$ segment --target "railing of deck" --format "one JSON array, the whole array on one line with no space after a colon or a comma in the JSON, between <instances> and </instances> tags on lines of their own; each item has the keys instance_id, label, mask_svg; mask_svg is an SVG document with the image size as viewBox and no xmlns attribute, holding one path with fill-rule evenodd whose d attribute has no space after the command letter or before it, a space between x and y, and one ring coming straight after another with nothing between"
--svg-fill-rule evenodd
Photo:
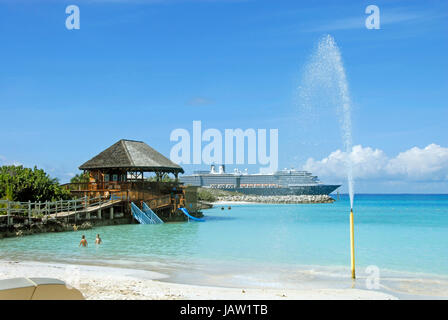
<instances>
[{"instance_id":1,"label":"railing of deck","mask_svg":"<svg viewBox=\"0 0 448 320\"><path fill-rule=\"evenodd\" d=\"M91 198L85 196L85 197L69 200L65 200L38 202L21 202L4 200L0 200L0 225L6 217L6 224L10 226L12 217L16 216L28 218L29 223L34 218L49 218L47 217L57 218L58 214L71 212L75 213L78 211L84 211L90 207L102 205L114 200L124 200L124 198L114 195L113 197L99 196Z\"/></svg>"},{"instance_id":2,"label":"railing of deck","mask_svg":"<svg viewBox=\"0 0 448 320\"><path fill-rule=\"evenodd\" d=\"M182 187L182 183L178 182L164 182L142 181L128 181L124 182L120 181L108 181L106 182L93 182L73 183L69 183L61 185L64 189L72 191L115 191L120 190L122 191L136 189L144 189L151 190L155 192L163 191L162 192L180 191Z\"/></svg>"}]
</instances>

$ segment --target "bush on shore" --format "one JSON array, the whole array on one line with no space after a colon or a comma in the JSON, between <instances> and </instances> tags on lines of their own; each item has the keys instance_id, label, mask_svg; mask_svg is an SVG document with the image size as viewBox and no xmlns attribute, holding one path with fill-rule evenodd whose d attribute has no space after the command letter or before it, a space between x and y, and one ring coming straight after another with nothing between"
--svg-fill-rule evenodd
<instances>
[{"instance_id":1,"label":"bush on shore","mask_svg":"<svg viewBox=\"0 0 448 320\"><path fill-rule=\"evenodd\" d=\"M214 194L208 190L203 188L199 188L198 191L198 200L208 202L215 202L217 198L216 198Z\"/></svg>"},{"instance_id":2,"label":"bush on shore","mask_svg":"<svg viewBox=\"0 0 448 320\"><path fill-rule=\"evenodd\" d=\"M70 199L70 192L62 188L59 184L58 179L52 178L43 170L36 167L36 165L33 169L20 166L9 165L11 166L0 166L0 198L5 200L25 202L30 201L34 202L39 201L51 201L63 199Z\"/></svg>"}]
</instances>

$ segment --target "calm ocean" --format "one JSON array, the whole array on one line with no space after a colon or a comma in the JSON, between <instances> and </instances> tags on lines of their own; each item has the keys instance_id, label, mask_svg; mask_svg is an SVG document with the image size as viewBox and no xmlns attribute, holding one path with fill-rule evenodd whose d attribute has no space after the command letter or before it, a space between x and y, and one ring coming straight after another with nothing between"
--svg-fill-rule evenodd
<instances>
[{"instance_id":1,"label":"calm ocean","mask_svg":"<svg viewBox=\"0 0 448 320\"><path fill-rule=\"evenodd\" d=\"M275 272L301 267L319 266L348 273L350 263L349 248L349 202L347 196L342 195L340 199L332 204L288 205L267 205L255 204L226 206L222 211L220 206L204 211L206 222L170 223L159 225L127 225L102 227L87 231L41 234L19 238L0 239L0 260L31 260L88 264L127 266L133 268L156 270L174 275L176 270L185 277L188 273L193 278L200 278L206 274L215 280L226 274L262 272L268 270ZM382 272L400 272L448 276L448 195L356 195L354 210L355 218L356 264L359 271L370 265L376 265ZM78 248L82 232L89 242L89 248ZM100 233L104 243L100 246L94 246L95 233Z\"/></svg>"}]
</instances>

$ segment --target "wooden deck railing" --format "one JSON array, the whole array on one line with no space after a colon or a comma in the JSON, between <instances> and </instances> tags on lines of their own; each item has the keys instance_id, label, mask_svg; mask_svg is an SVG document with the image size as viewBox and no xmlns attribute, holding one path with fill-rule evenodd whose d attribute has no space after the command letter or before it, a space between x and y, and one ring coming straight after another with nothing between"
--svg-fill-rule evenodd
<instances>
[{"instance_id":1,"label":"wooden deck railing","mask_svg":"<svg viewBox=\"0 0 448 320\"><path fill-rule=\"evenodd\" d=\"M173 193L161 195L151 195L151 197L142 199L130 199L127 192L111 192L107 196L103 195L92 197L84 196L77 199L39 202L18 202L14 201L0 200L0 224L5 224L5 219L8 226L12 224L14 219L19 217L23 220L27 220L31 225L32 219L38 219L57 218L60 213L60 217L85 212L90 208L110 203L115 200L125 200L130 202L135 201L141 201L146 202L151 209L163 209L171 207L171 210L175 211L180 207L185 206L185 198L183 194L177 194Z\"/></svg>"},{"instance_id":2,"label":"wooden deck railing","mask_svg":"<svg viewBox=\"0 0 448 320\"><path fill-rule=\"evenodd\" d=\"M0 200L0 220L6 219L6 224L9 225L12 223L12 217L17 216L28 218L29 223L34 218L41 218L51 216L57 217L58 213L65 212L74 212L86 210L90 207L97 206L116 200L126 200L125 198L121 198L116 195L109 197L104 196L88 197L87 196L70 200L65 200L38 202L20 202L4 200Z\"/></svg>"},{"instance_id":3,"label":"wooden deck railing","mask_svg":"<svg viewBox=\"0 0 448 320\"><path fill-rule=\"evenodd\" d=\"M174 190L177 191L182 188L182 184L175 182L164 182L142 181L128 181L124 182L112 181L106 182L96 182L74 183L69 183L61 185L64 189L71 191L104 191L119 190L123 191L144 189L145 190L151 190L155 192L164 192L166 193Z\"/></svg>"}]
</instances>

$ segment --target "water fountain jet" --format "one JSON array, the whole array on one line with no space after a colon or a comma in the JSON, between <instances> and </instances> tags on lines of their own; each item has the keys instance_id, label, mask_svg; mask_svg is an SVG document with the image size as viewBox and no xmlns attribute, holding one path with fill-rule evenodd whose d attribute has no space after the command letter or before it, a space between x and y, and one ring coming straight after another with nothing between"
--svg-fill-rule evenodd
<instances>
[{"instance_id":1,"label":"water fountain jet","mask_svg":"<svg viewBox=\"0 0 448 320\"><path fill-rule=\"evenodd\" d=\"M299 94L301 103L305 110L310 110L316 107L325 92L325 98L331 101L338 111L344 148L347 155L346 169L350 202L350 230L351 260L352 278L355 279L354 239L354 224L353 219L354 189L353 165L351 160L352 142L351 101L349 91L348 83L340 51L334 39L331 35L326 35L320 39L317 49L306 66L301 87L299 89Z\"/></svg>"}]
</instances>

